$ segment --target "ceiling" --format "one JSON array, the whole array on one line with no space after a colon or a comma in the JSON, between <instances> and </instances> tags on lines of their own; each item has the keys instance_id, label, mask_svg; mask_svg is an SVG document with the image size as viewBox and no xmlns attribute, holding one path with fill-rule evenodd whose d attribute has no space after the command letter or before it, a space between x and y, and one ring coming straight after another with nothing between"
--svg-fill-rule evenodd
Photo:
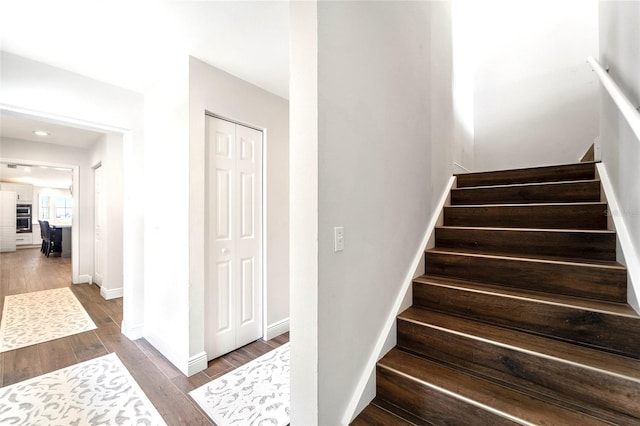
<instances>
[{"instance_id":1,"label":"ceiling","mask_svg":"<svg viewBox=\"0 0 640 426\"><path fill-rule=\"evenodd\" d=\"M19 165L15 168L8 167L8 163L0 163L0 181L7 182L30 184L41 187L54 188L61 188L68 189L72 184L72 173L71 169L64 169L45 167Z\"/></svg>"},{"instance_id":2,"label":"ceiling","mask_svg":"<svg viewBox=\"0 0 640 426\"><path fill-rule=\"evenodd\" d=\"M110 1L88 0L0 0L0 46L2 50L84 75L88 77L139 92L145 92L166 63L179 55L183 57L188 54L284 98L288 98L289 71L289 1L216 1L118 0Z\"/></svg>"},{"instance_id":3,"label":"ceiling","mask_svg":"<svg viewBox=\"0 0 640 426\"><path fill-rule=\"evenodd\" d=\"M15 54L143 94L153 83L153 79L169 61L190 55L284 98L289 96L289 1L249 1L115 0L111 1L89 0L0 0L0 50ZM102 134L96 132L62 126L2 110L0 114L0 136L7 138L72 146L78 148L90 148ZM8 169L6 164L0 164L0 180L29 183L39 186L69 188L71 172L34 167L27 171L23 168ZM46 130L50 134L47 138L35 135L33 130Z\"/></svg>"},{"instance_id":4,"label":"ceiling","mask_svg":"<svg viewBox=\"0 0 640 426\"><path fill-rule=\"evenodd\" d=\"M29 117L25 115L9 113L4 111L0 111L0 135L4 138L16 139L42 143L71 146L77 148L88 149L92 147L95 143L103 134L98 132L64 126ZM42 130L47 132L49 136L39 136L33 133L37 130Z\"/></svg>"}]
</instances>

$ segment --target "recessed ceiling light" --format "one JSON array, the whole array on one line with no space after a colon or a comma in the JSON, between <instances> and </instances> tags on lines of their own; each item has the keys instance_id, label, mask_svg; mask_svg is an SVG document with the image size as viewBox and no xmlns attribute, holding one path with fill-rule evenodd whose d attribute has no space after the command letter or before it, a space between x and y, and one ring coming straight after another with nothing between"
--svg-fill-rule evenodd
<instances>
[{"instance_id":1,"label":"recessed ceiling light","mask_svg":"<svg viewBox=\"0 0 640 426\"><path fill-rule=\"evenodd\" d=\"M49 136L49 133L47 131L41 130L37 130L33 131L33 133L38 136Z\"/></svg>"}]
</instances>

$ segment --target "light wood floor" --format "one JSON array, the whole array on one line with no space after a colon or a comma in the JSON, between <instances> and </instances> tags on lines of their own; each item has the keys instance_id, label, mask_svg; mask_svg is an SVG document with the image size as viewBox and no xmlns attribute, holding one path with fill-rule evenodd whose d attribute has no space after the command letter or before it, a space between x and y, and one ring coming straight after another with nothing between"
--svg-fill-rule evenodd
<instances>
[{"instance_id":1,"label":"light wood floor","mask_svg":"<svg viewBox=\"0 0 640 426\"><path fill-rule=\"evenodd\" d=\"M162 416L168 425L186 425L213 424L188 395L190 391L244 364L289 341L288 333L267 341L259 340L210 362L207 369L190 377L186 377L170 363L144 339L132 341L120 333L122 317L122 299L104 300L99 293L99 286L85 284L71 285L71 259L42 256L38 248L28 248L9 253L0 253L0 313L4 303L3 296L69 286L97 325L97 329L79 334L0 354L0 386L5 386L110 353L116 353Z\"/></svg>"}]
</instances>

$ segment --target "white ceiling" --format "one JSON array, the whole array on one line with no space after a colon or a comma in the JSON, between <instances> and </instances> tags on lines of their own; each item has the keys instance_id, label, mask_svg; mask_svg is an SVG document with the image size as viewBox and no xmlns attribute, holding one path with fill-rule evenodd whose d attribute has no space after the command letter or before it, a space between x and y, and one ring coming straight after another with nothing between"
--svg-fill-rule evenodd
<instances>
[{"instance_id":1,"label":"white ceiling","mask_svg":"<svg viewBox=\"0 0 640 426\"><path fill-rule=\"evenodd\" d=\"M0 0L0 49L18 55L81 74L94 79L142 93L148 89L166 62L176 57L190 55L284 98L288 98L289 70L289 1L250 1L112 0ZM89 148L100 137L100 133L62 126L2 110L0 114L0 136L8 138ZM8 169L6 164L0 164L0 180L29 183L39 186L68 188L72 174L44 168ZM51 135L45 138L34 135L33 130L47 130Z\"/></svg>"},{"instance_id":2,"label":"white ceiling","mask_svg":"<svg viewBox=\"0 0 640 426\"><path fill-rule=\"evenodd\" d=\"M0 46L2 50L68 70L105 82L143 93L153 82L153 78L174 55L191 55L280 96L288 99L289 63L289 1L217 1L117 0L111 1L89 0L0 0Z\"/></svg>"},{"instance_id":3,"label":"white ceiling","mask_svg":"<svg viewBox=\"0 0 640 426\"><path fill-rule=\"evenodd\" d=\"M7 163L0 163L0 181L7 182L30 184L41 187L54 188L61 188L68 189L72 184L72 170L63 170L55 168L48 168L34 166L30 167L26 167L18 164L16 168L9 168Z\"/></svg>"},{"instance_id":4,"label":"white ceiling","mask_svg":"<svg viewBox=\"0 0 640 426\"><path fill-rule=\"evenodd\" d=\"M31 141L36 142L71 146L77 148L87 149L92 147L103 134L96 132L82 129L63 126L33 118L25 115L10 113L4 111L0 111L0 137L7 138ZM42 130L46 131L50 134L46 137L35 135L33 132L37 130Z\"/></svg>"}]
</instances>

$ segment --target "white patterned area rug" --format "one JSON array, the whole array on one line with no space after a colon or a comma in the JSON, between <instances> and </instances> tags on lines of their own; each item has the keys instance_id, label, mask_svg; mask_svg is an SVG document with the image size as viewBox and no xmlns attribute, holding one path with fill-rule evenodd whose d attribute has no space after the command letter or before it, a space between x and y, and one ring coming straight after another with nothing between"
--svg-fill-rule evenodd
<instances>
[{"instance_id":1,"label":"white patterned area rug","mask_svg":"<svg viewBox=\"0 0 640 426\"><path fill-rule=\"evenodd\" d=\"M95 329L96 326L84 308L69 288L62 288L5 296L3 313L0 325L0 353L48 341Z\"/></svg>"},{"instance_id":2,"label":"white patterned area rug","mask_svg":"<svg viewBox=\"0 0 640 426\"><path fill-rule=\"evenodd\" d=\"M163 419L114 352L107 355L20 382L0 389L0 424L6 425L166 425Z\"/></svg>"},{"instance_id":3,"label":"white patterned area rug","mask_svg":"<svg viewBox=\"0 0 640 426\"><path fill-rule=\"evenodd\" d=\"M288 425L290 421L289 409L290 403L289 345L288 343L192 391L190 395L207 414L218 426L235 425L253 425L257 426Z\"/></svg>"}]
</instances>

